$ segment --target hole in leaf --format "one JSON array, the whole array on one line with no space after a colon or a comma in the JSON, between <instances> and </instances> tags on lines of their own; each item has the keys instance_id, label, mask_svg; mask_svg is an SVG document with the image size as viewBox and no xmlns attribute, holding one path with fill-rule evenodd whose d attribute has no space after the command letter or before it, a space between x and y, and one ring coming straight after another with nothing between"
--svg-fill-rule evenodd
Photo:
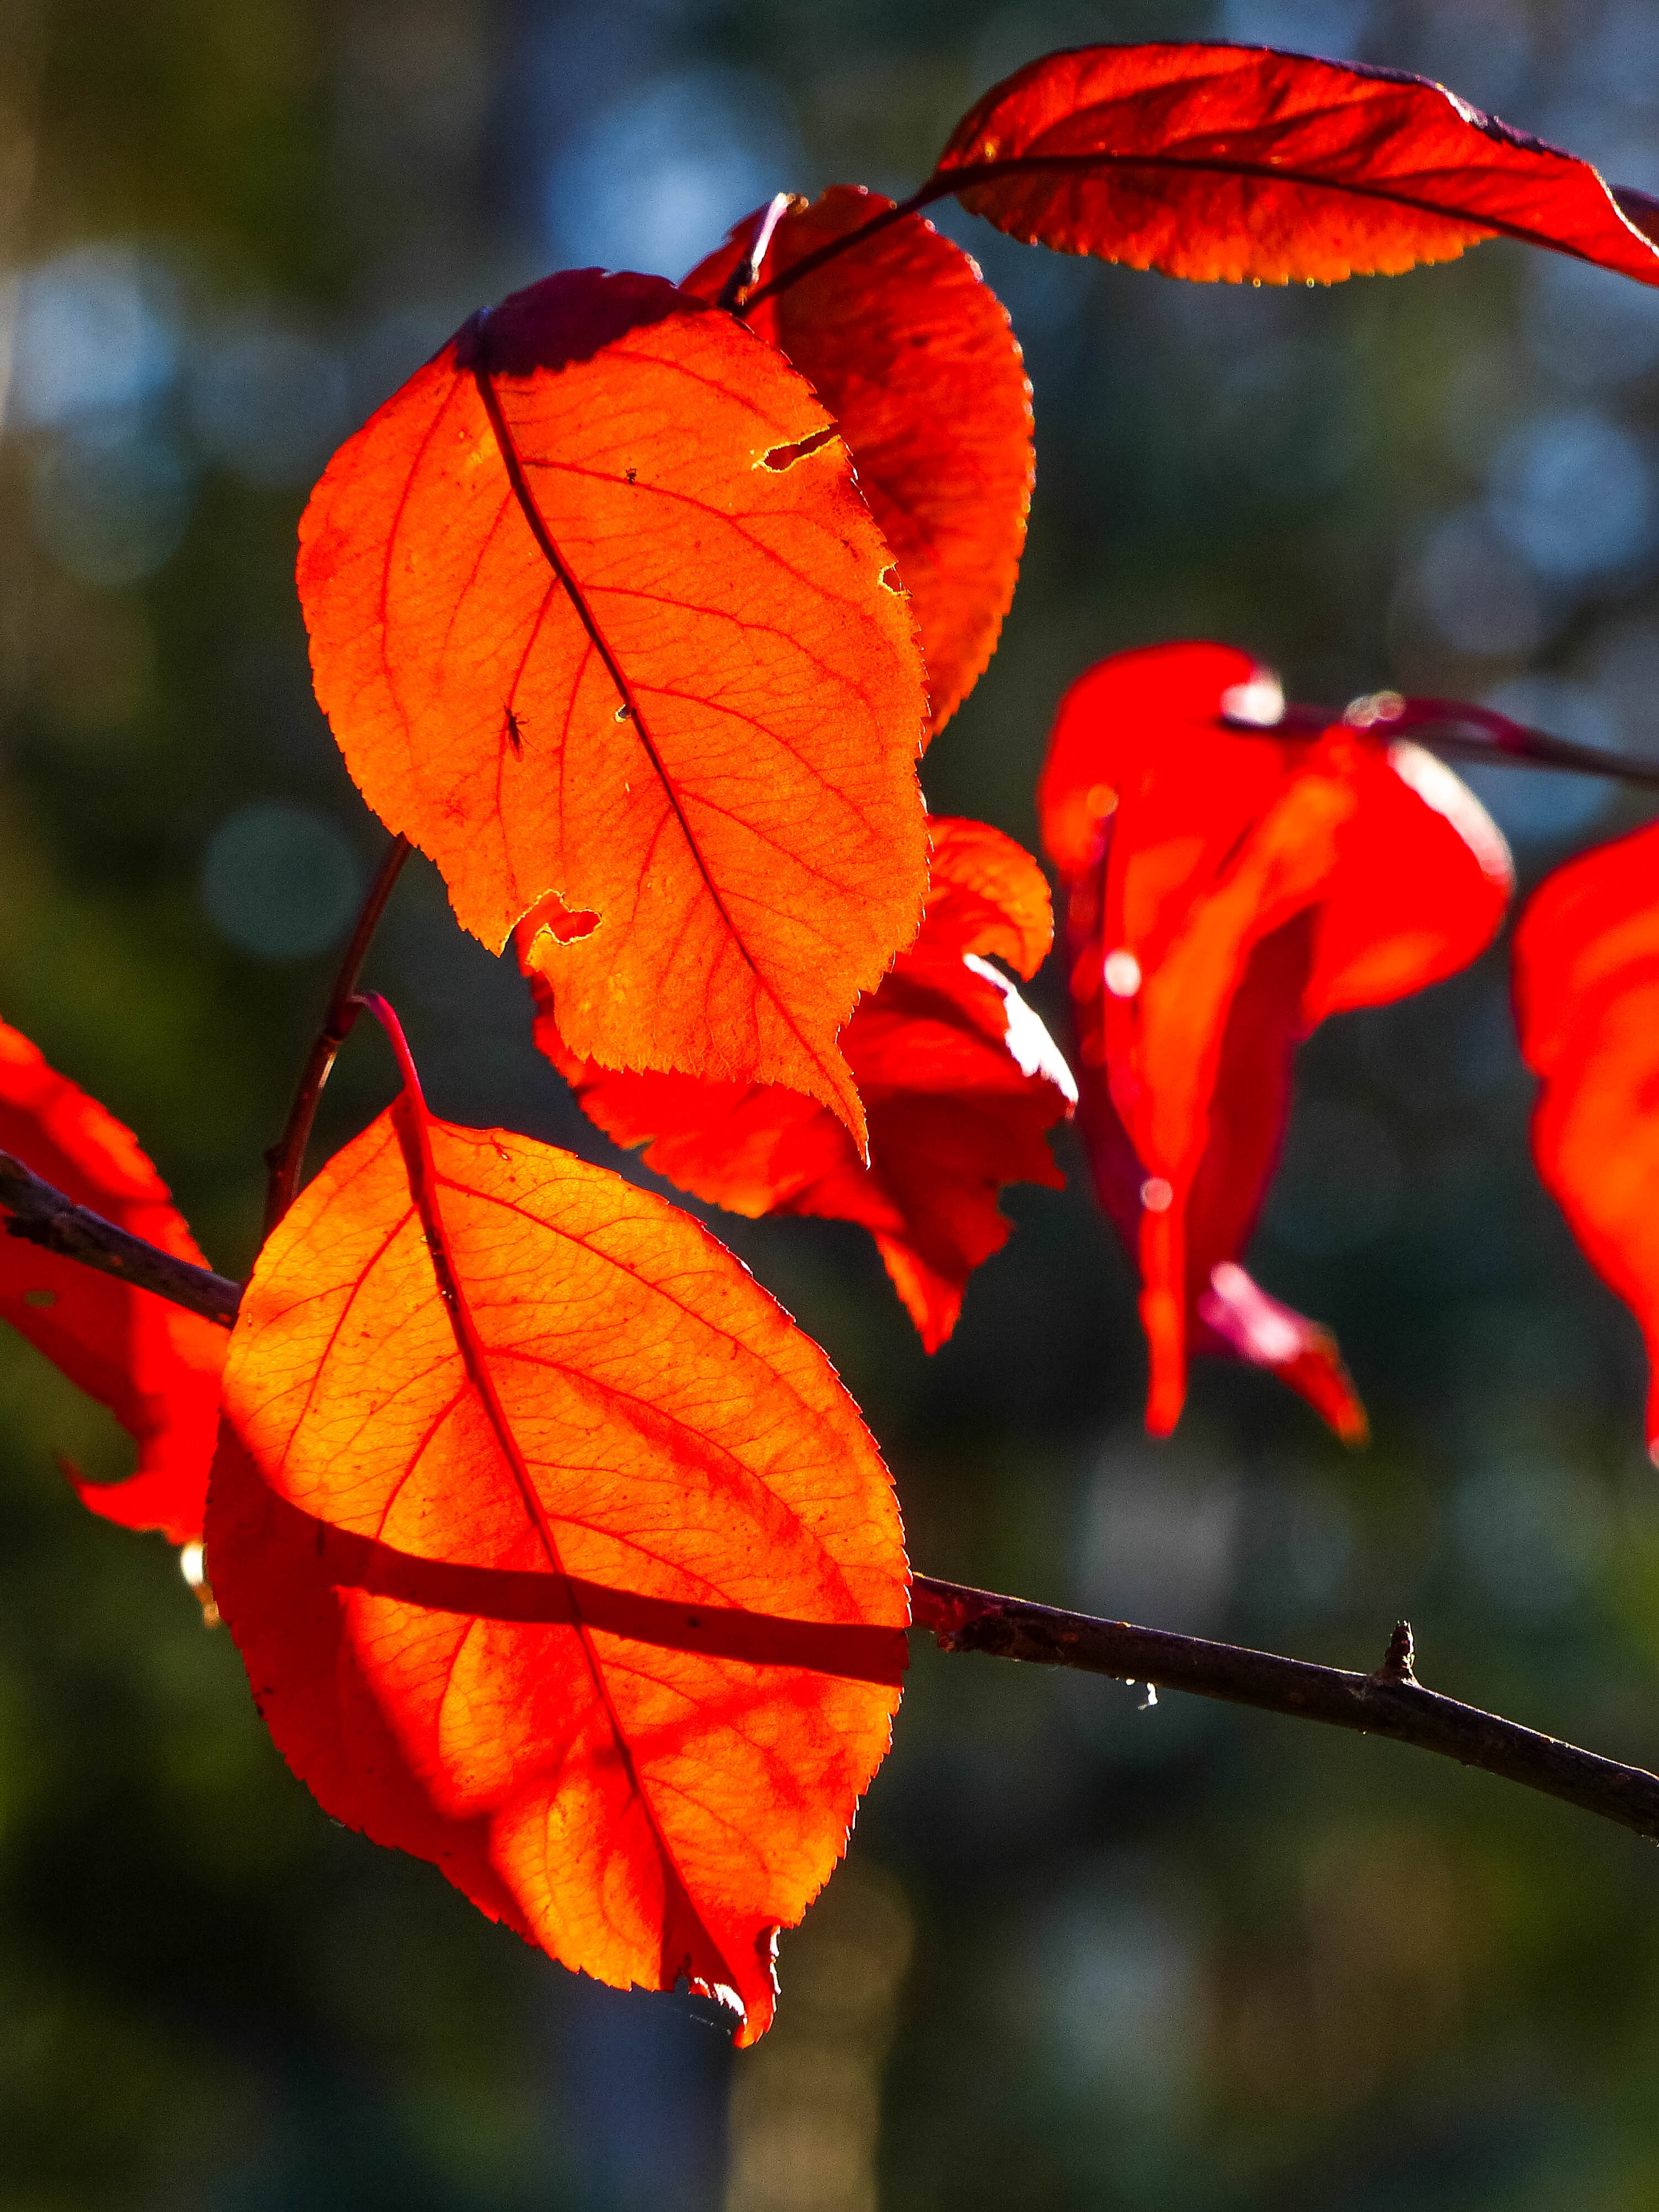
<instances>
[{"instance_id":1,"label":"hole in leaf","mask_svg":"<svg viewBox=\"0 0 1659 2212\"><path fill-rule=\"evenodd\" d=\"M533 907L518 925L515 934L520 946L527 951L543 933L550 934L557 943L567 944L584 939L593 933L599 926L600 915L590 910L569 908L557 893L549 893Z\"/></svg>"},{"instance_id":2,"label":"hole in leaf","mask_svg":"<svg viewBox=\"0 0 1659 2212\"><path fill-rule=\"evenodd\" d=\"M805 458L816 452L839 434L833 425L823 428L805 439L792 444L776 447L768 451L763 457L763 465L775 471L786 471Z\"/></svg>"},{"instance_id":3,"label":"hole in leaf","mask_svg":"<svg viewBox=\"0 0 1659 2212\"><path fill-rule=\"evenodd\" d=\"M878 580L882 587L896 595L902 595L904 589L896 565L890 563L881 573Z\"/></svg>"}]
</instances>

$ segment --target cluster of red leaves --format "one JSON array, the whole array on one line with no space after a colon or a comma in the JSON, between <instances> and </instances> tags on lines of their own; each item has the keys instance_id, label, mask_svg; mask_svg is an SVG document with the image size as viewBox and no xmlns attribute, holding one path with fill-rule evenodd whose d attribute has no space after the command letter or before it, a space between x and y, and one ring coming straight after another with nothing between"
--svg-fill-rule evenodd
<instances>
[{"instance_id":1,"label":"cluster of red leaves","mask_svg":"<svg viewBox=\"0 0 1659 2212\"><path fill-rule=\"evenodd\" d=\"M460 922L530 972L539 1041L598 1122L684 1188L738 1212L829 1214L866 1225L929 1348L950 1334L971 1271L1005 1240L1001 1187L1058 1180L1045 1139L1074 1095L1066 1066L995 960L1030 976L1049 945L1048 893L1030 856L984 824L926 819L916 761L986 665L1014 586L1032 475L1030 395L1009 322L972 263L919 212L948 194L1018 238L1191 277L1316 282L1443 259L1505 234L1659 283L1655 205L1419 79L1237 46L1091 47L1036 62L979 102L909 204L846 187L757 211L685 280L566 271L478 314L339 451L303 519L298 574L319 696L368 802L441 868ZM719 1991L758 2035L773 2008L772 1945L827 1877L886 1742L902 1669L908 1571L887 1471L823 1358L708 1234L659 1197L523 1137L434 1122L386 1008L401 1067L398 1103L324 1168L259 1254L228 1358L206 1535L216 1588L275 1738L331 1814L439 1864L483 1909L604 1980ZM1510 889L1502 840L1457 780L1378 716L1286 714L1263 671L1226 647L1182 645L1103 663L1065 701L1040 793L1044 842L1064 882L1085 1135L1098 1192L1140 1269L1154 1429L1174 1425L1194 1346L1272 1368L1352 1439L1364 1418L1329 1337L1255 1285L1241 1262L1282 1138L1294 1045L1328 1014L1413 991L1473 958L1497 931ZM1540 894L1519 940L1525 1048L1544 1079L1539 1158L1599 1265L1659 1328L1659 1249L1638 1226L1659 1162L1659 947L1645 837L1575 865ZM180 1540L198 1528L224 1340L155 1298L0 1241L3 1310L137 1437L139 1473L88 1502ZM195 1247L134 1140L10 1032L0 1032L0 1140L70 1194L184 1257Z\"/></svg>"},{"instance_id":2,"label":"cluster of red leaves","mask_svg":"<svg viewBox=\"0 0 1659 2212\"><path fill-rule=\"evenodd\" d=\"M1151 1367L1147 1426L1167 1434L1184 1403L1188 1346L1228 1353L1276 1371L1352 1443L1364 1438L1366 1420L1329 1335L1261 1291L1239 1264L1283 1141L1294 1046L1331 1012L1386 1002L1453 973L1486 948L1501 924L1514 879L1503 838L1465 785L1419 747L1338 720L1328 727L1286 727L1278 682L1242 652L1200 642L1115 655L1079 678L1061 704L1038 793L1046 848L1069 888L1067 939L1084 1127L1098 1196L1138 1265Z\"/></svg>"}]
</instances>

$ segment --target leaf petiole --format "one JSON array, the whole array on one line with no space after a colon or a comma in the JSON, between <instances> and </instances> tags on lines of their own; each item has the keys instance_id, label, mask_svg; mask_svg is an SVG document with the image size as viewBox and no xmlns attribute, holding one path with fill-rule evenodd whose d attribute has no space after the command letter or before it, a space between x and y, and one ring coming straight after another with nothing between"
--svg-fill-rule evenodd
<instances>
[{"instance_id":1,"label":"leaf petiole","mask_svg":"<svg viewBox=\"0 0 1659 2212\"><path fill-rule=\"evenodd\" d=\"M1634 759L1517 723L1497 711L1470 703L1431 697L1408 697L1386 691L1356 699L1340 713L1316 707L1288 705L1279 720L1266 723L1224 714L1221 725L1240 735L1280 740L1288 736L1314 738L1340 722L1388 736L1411 736L1456 757L1491 763L1597 775L1646 788L1659 788L1659 762Z\"/></svg>"},{"instance_id":2,"label":"leaf petiole","mask_svg":"<svg viewBox=\"0 0 1659 2212\"><path fill-rule=\"evenodd\" d=\"M1400 714L1378 717L1391 732L1410 733L1457 757L1603 776L1645 788L1659 788L1659 763L1634 760L1514 722L1493 710L1455 702L1424 698L1403 700ZM1352 707L1346 719L1360 719Z\"/></svg>"},{"instance_id":3,"label":"leaf petiole","mask_svg":"<svg viewBox=\"0 0 1659 2212\"><path fill-rule=\"evenodd\" d=\"M359 976L376 929L412 847L407 837L398 835L387 851L366 898L335 979L321 1029L303 1069L282 1136L265 1155L269 1173L264 1231L267 1237L284 1215L297 1193L306 1151L321 1093L340 1048L353 1026L360 1004L355 998Z\"/></svg>"}]
</instances>

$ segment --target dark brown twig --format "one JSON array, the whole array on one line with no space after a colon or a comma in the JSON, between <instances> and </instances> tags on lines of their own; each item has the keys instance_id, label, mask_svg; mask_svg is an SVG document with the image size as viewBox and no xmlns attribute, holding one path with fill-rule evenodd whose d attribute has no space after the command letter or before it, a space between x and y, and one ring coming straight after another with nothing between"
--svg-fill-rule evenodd
<instances>
[{"instance_id":1,"label":"dark brown twig","mask_svg":"<svg viewBox=\"0 0 1659 2212\"><path fill-rule=\"evenodd\" d=\"M1409 1631L1395 1630L1382 1666L1373 1674L1352 1673L1207 1640L1103 1620L919 1576L913 1584L914 1620L947 1652L973 1652L1091 1672L1251 1706L1409 1743L1560 1799L1650 1838L1659 1840L1659 1776L1606 1759L1422 1687L1410 1672Z\"/></svg>"},{"instance_id":2,"label":"dark brown twig","mask_svg":"<svg viewBox=\"0 0 1659 2212\"><path fill-rule=\"evenodd\" d=\"M76 1203L10 1155L0 1152L0 1208L4 1208L6 1233L151 1291L228 1328L234 1323L242 1285L166 1252Z\"/></svg>"},{"instance_id":3,"label":"dark brown twig","mask_svg":"<svg viewBox=\"0 0 1659 2212\"><path fill-rule=\"evenodd\" d=\"M1171 1689L1382 1736L1430 1751L1572 1804L1650 1838L1659 1839L1659 1776L1601 1757L1422 1687L1413 1672L1413 1646L1408 1624L1395 1626L1381 1665L1372 1674L1353 1673L1209 1640L1095 1618L927 1577L915 1577L912 1588L914 1627L931 1632L941 1650L1072 1668ZM71 1259L140 1285L228 1328L235 1319L241 1286L149 1245L79 1206L10 1157L0 1152L0 1204L10 1215L7 1229Z\"/></svg>"},{"instance_id":4,"label":"dark brown twig","mask_svg":"<svg viewBox=\"0 0 1659 2212\"><path fill-rule=\"evenodd\" d=\"M356 1021L357 1008L352 1002L364 959L391 894L412 848L407 837L398 836L387 851L368 895L335 979L321 1029L303 1069L283 1133L265 1156L269 1172L264 1232L268 1236L291 1205L298 1189L306 1151L320 1097L337 1054Z\"/></svg>"}]
</instances>

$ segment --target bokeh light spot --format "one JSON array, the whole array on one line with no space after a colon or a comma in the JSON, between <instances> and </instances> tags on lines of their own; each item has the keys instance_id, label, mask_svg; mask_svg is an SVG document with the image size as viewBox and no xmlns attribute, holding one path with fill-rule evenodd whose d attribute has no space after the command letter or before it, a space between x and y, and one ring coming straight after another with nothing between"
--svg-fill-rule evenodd
<instances>
[{"instance_id":1,"label":"bokeh light spot","mask_svg":"<svg viewBox=\"0 0 1659 2212\"><path fill-rule=\"evenodd\" d=\"M216 928L232 945L262 959L302 959L329 949L343 938L361 896L362 873L356 854L341 827L319 810L291 801L272 799L242 806L222 821L210 839L202 863L202 900Z\"/></svg>"},{"instance_id":2,"label":"bokeh light spot","mask_svg":"<svg viewBox=\"0 0 1659 2212\"><path fill-rule=\"evenodd\" d=\"M129 417L115 416L64 435L42 455L32 484L30 517L34 536L65 570L84 582L109 589L133 584L161 568L177 549L190 520L193 489L189 473L171 442Z\"/></svg>"}]
</instances>

